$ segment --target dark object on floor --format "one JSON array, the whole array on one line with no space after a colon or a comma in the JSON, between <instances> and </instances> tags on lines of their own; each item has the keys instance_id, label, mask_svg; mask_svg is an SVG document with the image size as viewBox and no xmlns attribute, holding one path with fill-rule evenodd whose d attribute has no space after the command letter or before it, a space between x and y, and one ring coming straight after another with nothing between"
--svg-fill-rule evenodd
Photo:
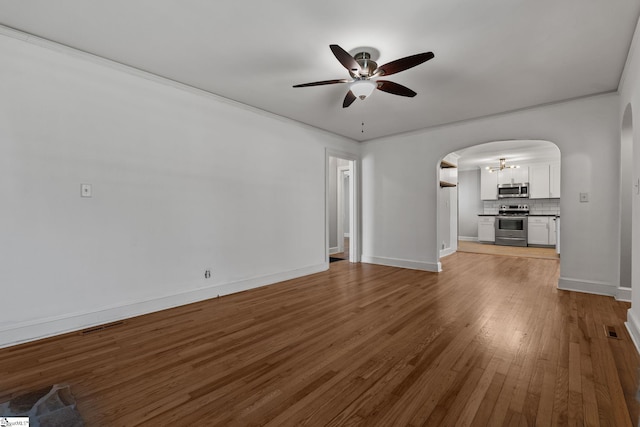
<instances>
[{"instance_id":1,"label":"dark object on floor","mask_svg":"<svg viewBox=\"0 0 640 427\"><path fill-rule=\"evenodd\" d=\"M329 260L330 263L340 261L344 261L345 259L333 257L330 257Z\"/></svg>"},{"instance_id":2,"label":"dark object on floor","mask_svg":"<svg viewBox=\"0 0 640 427\"><path fill-rule=\"evenodd\" d=\"M5 417L29 417L30 425L40 426L44 427L48 426L53 427L80 427L84 426L84 422L76 409L76 402L70 390L70 386L65 384L57 384L52 386L18 396L11 400L0 404L0 416Z\"/></svg>"}]
</instances>

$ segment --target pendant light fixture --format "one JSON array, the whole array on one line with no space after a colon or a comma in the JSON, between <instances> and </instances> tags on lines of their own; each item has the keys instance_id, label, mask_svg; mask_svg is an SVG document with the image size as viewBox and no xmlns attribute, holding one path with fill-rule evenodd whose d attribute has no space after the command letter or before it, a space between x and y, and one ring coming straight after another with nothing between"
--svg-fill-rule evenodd
<instances>
[{"instance_id":1,"label":"pendant light fixture","mask_svg":"<svg viewBox=\"0 0 640 427\"><path fill-rule=\"evenodd\" d=\"M494 167L487 166L486 168L490 173L494 172L501 171L506 168L509 169L519 168L521 166L517 165L507 165L506 163L506 159L504 158L500 158L499 161L499 166L492 166Z\"/></svg>"}]
</instances>

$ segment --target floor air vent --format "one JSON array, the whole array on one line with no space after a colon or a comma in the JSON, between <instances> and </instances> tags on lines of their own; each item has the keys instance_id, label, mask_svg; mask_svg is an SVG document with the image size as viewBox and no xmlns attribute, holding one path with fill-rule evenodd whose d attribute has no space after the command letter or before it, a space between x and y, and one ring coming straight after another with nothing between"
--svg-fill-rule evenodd
<instances>
[{"instance_id":1,"label":"floor air vent","mask_svg":"<svg viewBox=\"0 0 640 427\"><path fill-rule=\"evenodd\" d=\"M606 325L604 327L606 336L609 338L617 339L621 339L620 338L614 326L610 326Z\"/></svg>"},{"instance_id":2,"label":"floor air vent","mask_svg":"<svg viewBox=\"0 0 640 427\"><path fill-rule=\"evenodd\" d=\"M91 328L83 330L79 333L82 335L87 335L98 332L113 328L124 324L124 321L118 321L120 322L115 322L107 324L101 325Z\"/></svg>"}]
</instances>

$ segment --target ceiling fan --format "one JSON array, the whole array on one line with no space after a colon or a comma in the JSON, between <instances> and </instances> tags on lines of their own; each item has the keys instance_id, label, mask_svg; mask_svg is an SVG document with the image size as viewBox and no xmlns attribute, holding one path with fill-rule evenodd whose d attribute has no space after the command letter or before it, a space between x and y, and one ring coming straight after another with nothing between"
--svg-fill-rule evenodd
<instances>
[{"instance_id":1,"label":"ceiling fan","mask_svg":"<svg viewBox=\"0 0 640 427\"><path fill-rule=\"evenodd\" d=\"M417 93L402 85L386 80L377 80L378 77L386 76L400 72L416 66L433 58L434 54L430 52L421 53L402 58L379 66L371 58L371 54L367 52L359 52L353 56L336 44L331 44L330 48L337 59L349 72L351 79L337 79L294 85L293 88L316 86L343 83L350 83L350 89L343 100L343 108L349 107L357 98L363 100L367 97L376 89L399 96L414 97Z\"/></svg>"}]
</instances>

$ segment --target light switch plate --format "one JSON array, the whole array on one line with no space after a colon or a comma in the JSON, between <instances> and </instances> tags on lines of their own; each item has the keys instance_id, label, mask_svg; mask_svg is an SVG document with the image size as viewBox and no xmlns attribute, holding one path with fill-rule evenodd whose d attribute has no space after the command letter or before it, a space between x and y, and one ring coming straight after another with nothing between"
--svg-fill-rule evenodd
<instances>
[{"instance_id":1,"label":"light switch plate","mask_svg":"<svg viewBox=\"0 0 640 427\"><path fill-rule=\"evenodd\" d=\"M85 197L89 198L92 197L92 188L91 184L81 184L81 197Z\"/></svg>"},{"instance_id":2,"label":"light switch plate","mask_svg":"<svg viewBox=\"0 0 640 427\"><path fill-rule=\"evenodd\" d=\"M589 202L589 193L580 193L580 202L582 203Z\"/></svg>"}]
</instances>

